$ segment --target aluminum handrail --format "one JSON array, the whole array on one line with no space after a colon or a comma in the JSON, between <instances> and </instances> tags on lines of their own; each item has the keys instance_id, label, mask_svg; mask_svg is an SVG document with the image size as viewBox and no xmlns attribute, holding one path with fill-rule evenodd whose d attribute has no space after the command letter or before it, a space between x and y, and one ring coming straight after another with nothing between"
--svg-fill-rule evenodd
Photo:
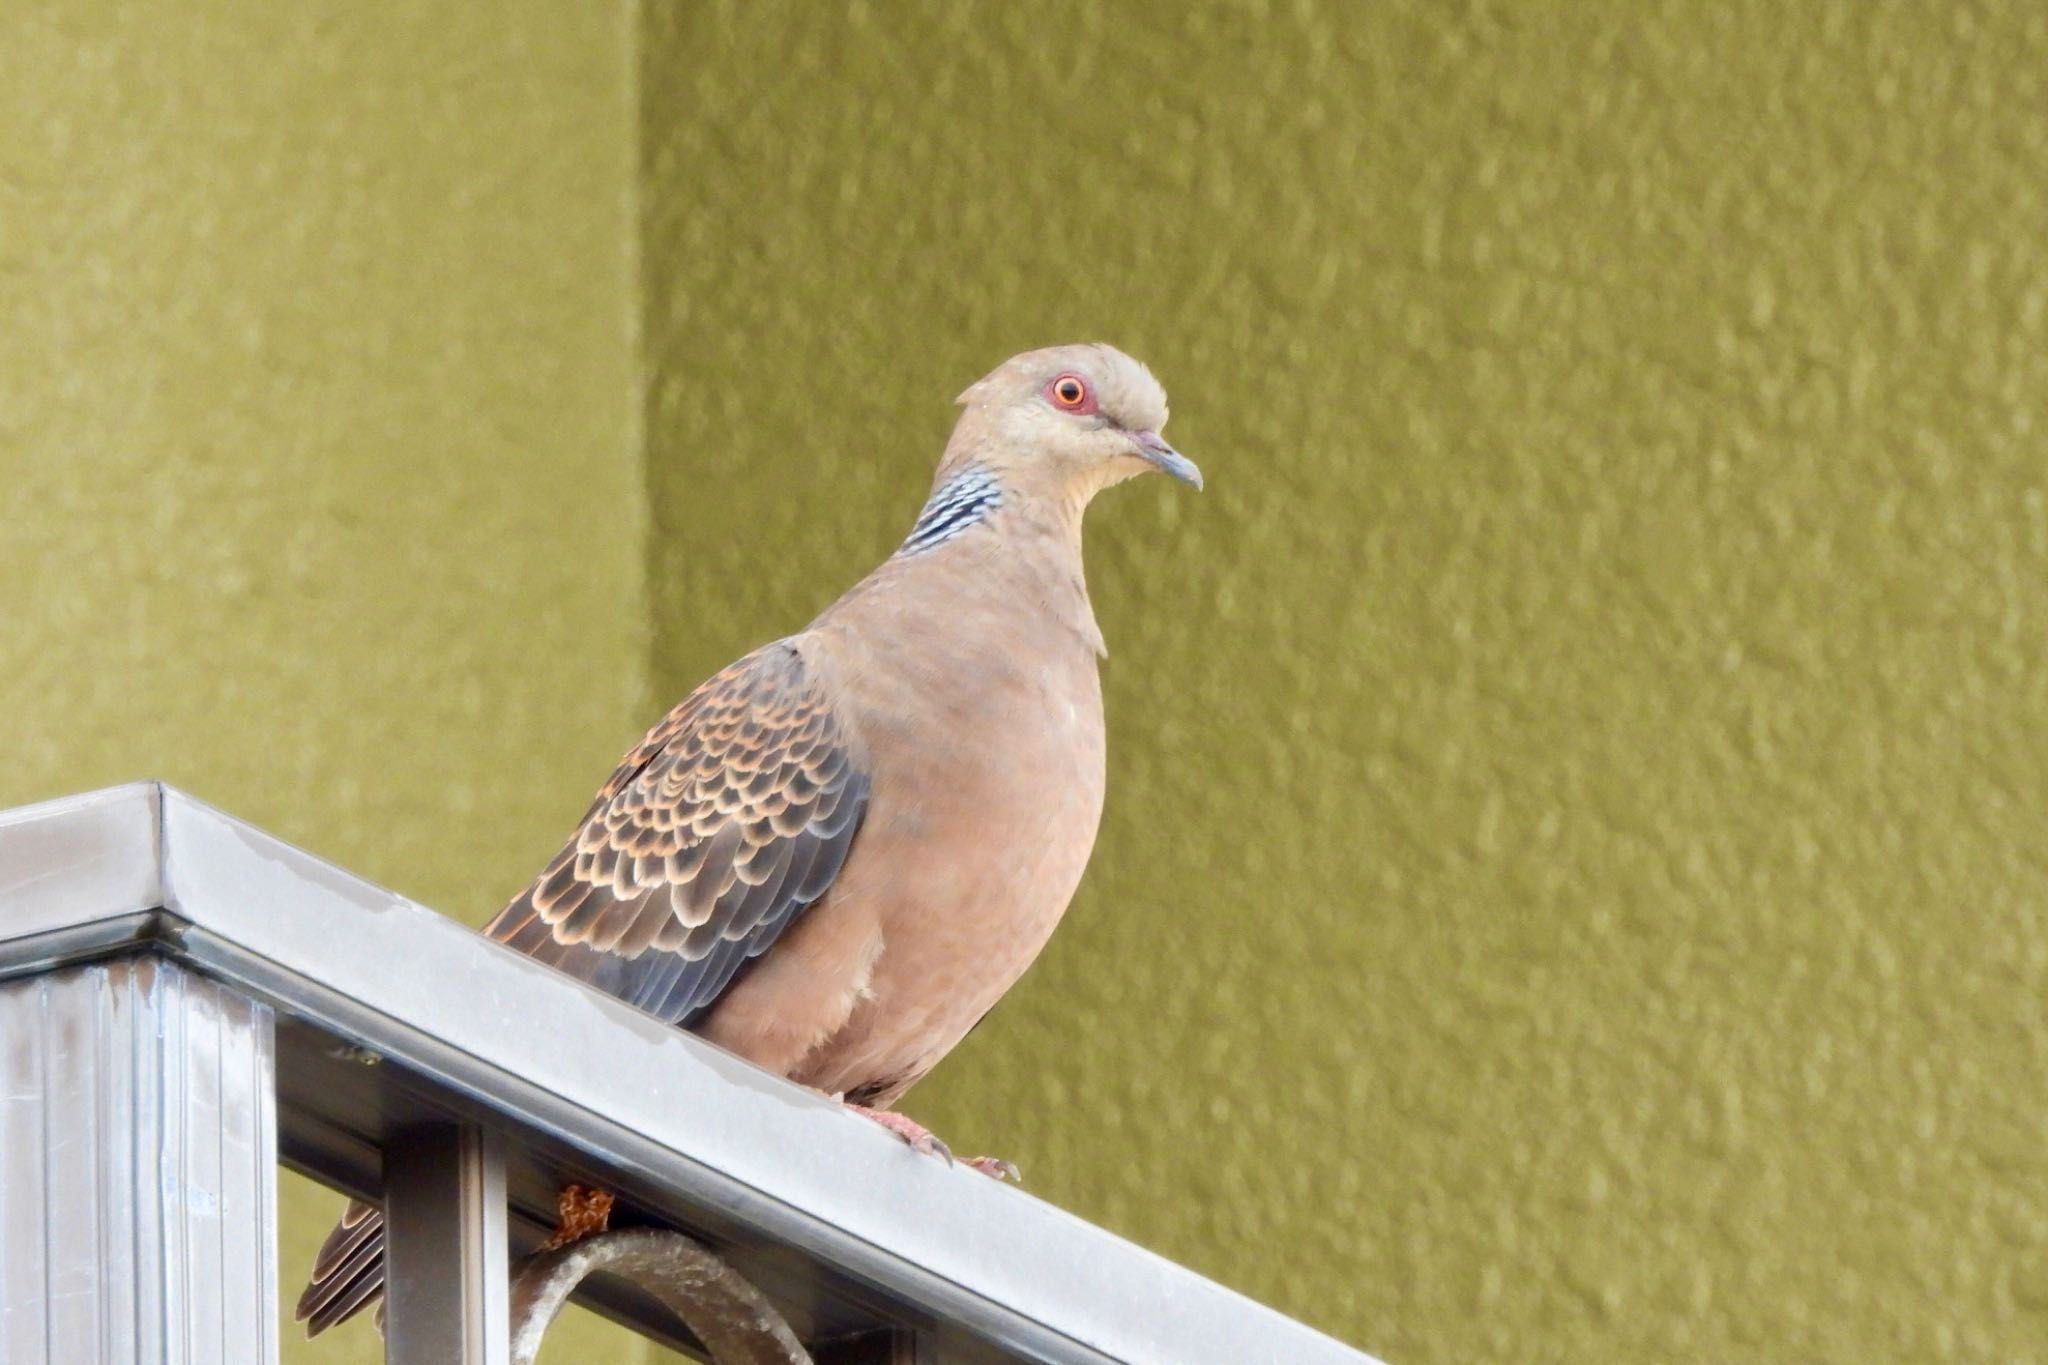
<instances>
[{"instance_id":1,"label":"aluminum handrail","mask_svg":"<svg viewBox=\"0 0 2048 1365\"><path fill-rule=\"evenodd\" d=\"M1361 1353L1014 1188L924 1157L835 1105L176 791L152 782L0 813L0 981L138 954L159 956L275 1011L277 1148L286 1164L337 1188L373 1197L382 1191L384 1149L425 1125L471 1125L503 1148L515 1250L551 1219L553 1189L572 1177L619 1191L623 1216L673 1225L717 1248L772 1299L807 1341L889 1330L921 1342L918 1360L1263 1365L1371 1365ZM681 1343L674 1320L646 1299L591 1281L594 1306L655 1337Z\"/></svg>"}]
</instances>

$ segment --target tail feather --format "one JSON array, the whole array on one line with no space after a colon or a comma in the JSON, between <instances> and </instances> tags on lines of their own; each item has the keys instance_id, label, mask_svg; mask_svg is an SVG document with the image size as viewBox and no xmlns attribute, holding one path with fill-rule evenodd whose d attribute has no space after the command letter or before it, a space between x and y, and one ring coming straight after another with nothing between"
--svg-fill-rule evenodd
<instances>
[{"instance_id":1,"label":"tail feather","mask_svg":"<svg viewBox=\"0 0 2048 1365\"><path fill-rule=\"evenodd\" d=\"M382 1210L361 1201L352 1201L318 1252L311 1278L296 1307L295 1319L306 1323L309 1338L351 1318L382 1298L385 1277L383 1257L384 1229Z\"/></svg>"}]
</instances>

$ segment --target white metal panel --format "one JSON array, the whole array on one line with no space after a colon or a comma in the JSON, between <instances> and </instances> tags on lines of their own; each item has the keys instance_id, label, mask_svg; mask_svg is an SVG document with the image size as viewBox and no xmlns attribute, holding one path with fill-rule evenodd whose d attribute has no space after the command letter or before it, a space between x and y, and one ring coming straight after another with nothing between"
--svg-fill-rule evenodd
<instances>
[{"instance_id":1,"label":"white metal panel","mask_svg":"<svg viewBox=\"0 0 2048 1365\"><path fill-rule=\"evenodd\" d=\"M275 1173L270 1009L159 958L130 958L0 983L0 1357L11 1365L254 1365L276 1361Z\"/></svg>"},{"instance_id":2,"label":"white metal panel","mask_svg":"<svg viewBox=\"0 0 2048 1365\"><path fill-rule=\"evenodd\" d=\"M37 967L37 946L47 943L56 949L83 920L105 921L145 914L163 904L162 862L159 847L161 786L140 783L0 812L0 937L10 941L8 973Z\"/></svg>"},{"instance_id":3,"label":"white metal panel","mask_svg":"<svg viewBox=\"0 0 2048 1365\"><path fill-rule=\"evenodd\" d=\"M44 1215L48 1202L46 1169L46 1050L43 1031L46 991L43 981L32 980L0 989L0 1360L38 1361L46 1357L50 1333L50 1267Z\"/></svg>"}]
</instances>

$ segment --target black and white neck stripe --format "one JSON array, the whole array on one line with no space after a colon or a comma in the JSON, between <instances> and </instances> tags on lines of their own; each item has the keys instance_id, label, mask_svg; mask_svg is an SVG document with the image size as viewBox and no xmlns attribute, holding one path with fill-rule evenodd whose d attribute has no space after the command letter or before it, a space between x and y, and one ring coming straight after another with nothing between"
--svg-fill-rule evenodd
<instances>
[{"instance_id":1,"label":"black and white neck stripe","mask_svg":"<svg viewBox=\"0 0 2048 1365\"><path fill-rule=\"evenodd\" d=\"M898 555L912 555L932 548L953 538L985 520L1002 505L1002 489L994 474L981 466L969 465L956 473L933 492L900 550Z\"/></svg>"}]
</instances>

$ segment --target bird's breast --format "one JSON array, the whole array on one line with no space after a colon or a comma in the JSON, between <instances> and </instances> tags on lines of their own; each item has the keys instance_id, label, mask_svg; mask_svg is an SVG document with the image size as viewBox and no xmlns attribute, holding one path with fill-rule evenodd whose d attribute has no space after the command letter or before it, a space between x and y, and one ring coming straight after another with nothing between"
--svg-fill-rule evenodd
<instances>
[{"instance_id":1,"label":"bird's breast","mask_svg":"<svg viewBox=\"0 0 2048 1365\"><path fill-rule=\"evenodd\" d=\"M1035 959L1061 918L1081 879L1094 843L1104 796L1104 731L1094 656L1073 648L1063 657L1026 657L1021 651L985 660L975 669L869 678L862 721L873 782L869 811L831 905L871 921L882 944L852 1017L813 1057L806 1079L827 1088L858 1089L879 1077L918 1076L963 1037Z\"/></svg>"}]
</instances>

